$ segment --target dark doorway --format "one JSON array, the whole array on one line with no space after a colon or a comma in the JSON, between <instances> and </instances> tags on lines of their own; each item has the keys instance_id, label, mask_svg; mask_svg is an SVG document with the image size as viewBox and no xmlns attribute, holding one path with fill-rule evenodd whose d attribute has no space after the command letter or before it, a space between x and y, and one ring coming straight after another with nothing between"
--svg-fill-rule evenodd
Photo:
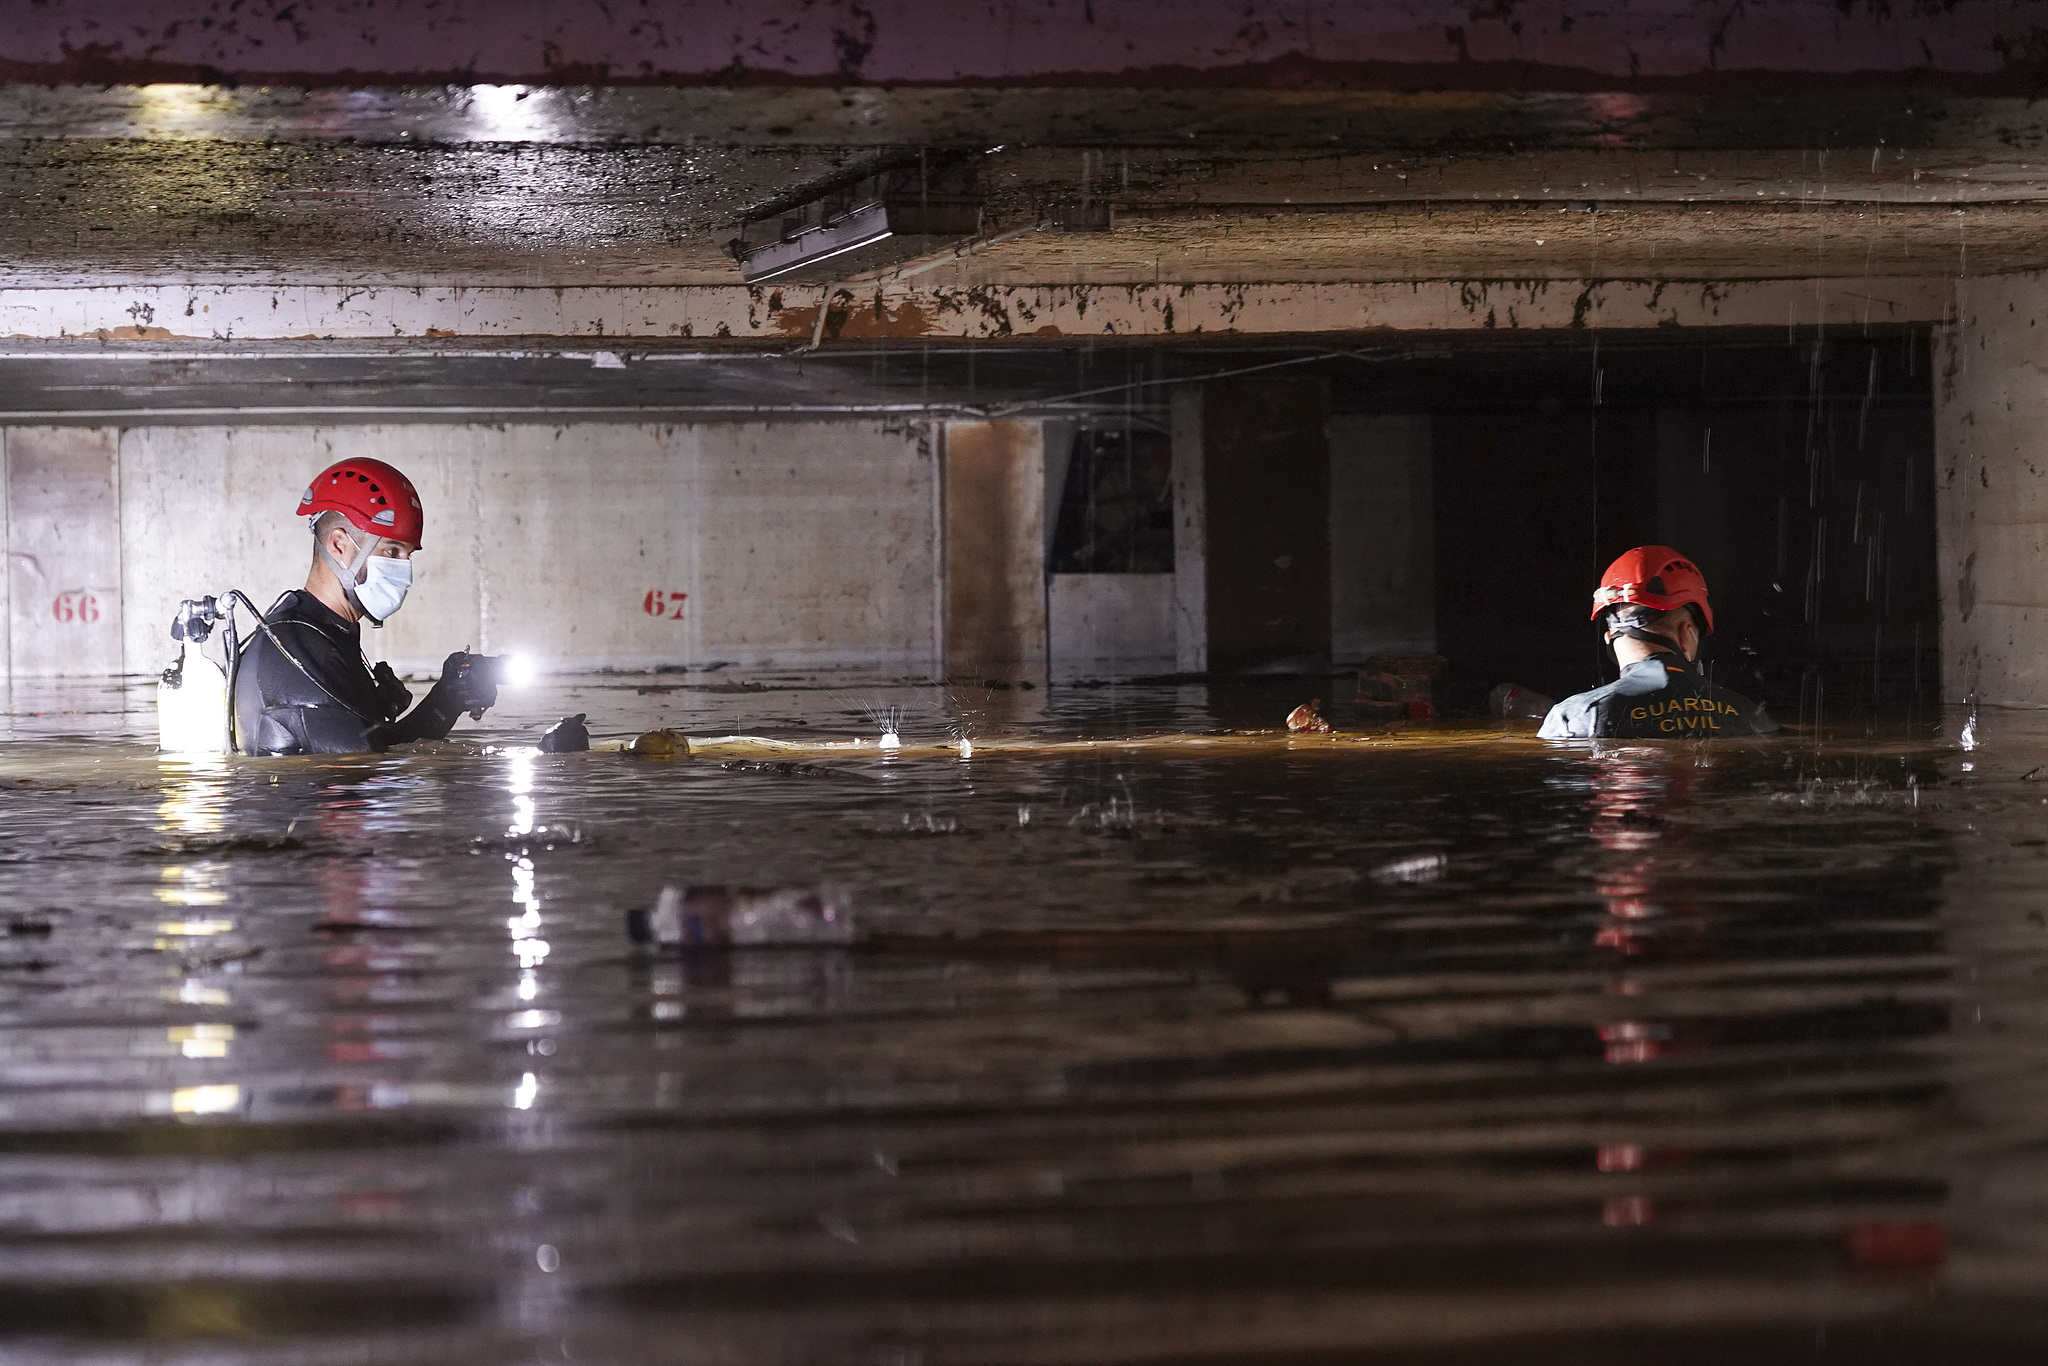
<instances>
[{"instance_id":1,"label":"dark doorway","mask_svg":"<svg viewBox=\"0 0 2048 1366\"><path fill-rule=\"evenodd\" d=\"M1050 559L1050 572L1059 574L1170 573L1174 569L1170 439L1165 432L1133 426L1082 428L1075 433L1062 489Z\"/></svg>"}]
</instances>

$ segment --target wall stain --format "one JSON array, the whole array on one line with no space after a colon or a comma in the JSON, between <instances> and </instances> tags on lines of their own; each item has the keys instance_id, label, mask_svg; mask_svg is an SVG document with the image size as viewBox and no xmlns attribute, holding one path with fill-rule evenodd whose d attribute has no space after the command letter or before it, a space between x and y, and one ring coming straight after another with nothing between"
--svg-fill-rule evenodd
<instances>
[{"instance_id":1,"label":"wall stain","mask_svg":"<svg viewBox=\"0 0 2048 1366\"><path fill-rule=\"evenodd\" d=\"M941 329L938 319L924 307L924 302L914 298L900 300L893 306L879 290L867 306L858 306L855 296L848 290L835 291L826 307L824 339L834 340L914 339L937 334ZM765 329L750 316L750 326L771 336L808 342L817 331L819 304L771 309Z\"/></svg>"}]
</instances>

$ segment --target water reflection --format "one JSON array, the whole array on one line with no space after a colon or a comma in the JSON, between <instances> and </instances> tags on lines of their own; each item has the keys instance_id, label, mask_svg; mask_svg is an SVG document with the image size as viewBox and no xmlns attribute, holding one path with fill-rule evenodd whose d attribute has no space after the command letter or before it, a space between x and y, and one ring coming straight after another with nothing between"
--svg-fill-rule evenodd
<instances>
[{"instance_id":1,"label":"water reflection","mask_svg":"<svg viewBox=\"0 0 2048 1366\"><path fill-rule=\"evenodd\" d=\"M161 828L169 835L205 835L218 833L224 826L229 790L228 759L210 756L182 756L160 760L163 799L158 810Z\"/></svg>"}]
</instances>

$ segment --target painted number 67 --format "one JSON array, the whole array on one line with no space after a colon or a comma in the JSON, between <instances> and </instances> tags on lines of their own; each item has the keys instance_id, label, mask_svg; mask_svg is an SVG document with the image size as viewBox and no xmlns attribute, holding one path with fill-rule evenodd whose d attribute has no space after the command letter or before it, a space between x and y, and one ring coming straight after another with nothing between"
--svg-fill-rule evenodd
<instances>
[{"instance_id":1,"label":"painted number 67","mask_svg":"<svg viewBox=\"0 0 2048 1366\"><path fill-rule=\"evenodd\" d=\"M643 600L643 611L652 617L679 620L683 619L684 604L687 596L685 592L658 590L649 590Z\"/></svg>"}]
</instances>

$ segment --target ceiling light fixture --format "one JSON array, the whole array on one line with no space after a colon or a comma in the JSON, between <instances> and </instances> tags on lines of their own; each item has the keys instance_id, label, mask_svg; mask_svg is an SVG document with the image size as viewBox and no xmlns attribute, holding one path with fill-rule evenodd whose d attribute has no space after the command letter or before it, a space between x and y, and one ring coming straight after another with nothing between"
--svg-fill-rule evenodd
<instances>
[{"instance_id":1,"label":"ceiling light fixture","mask_svg":"<svg viewBox=\"0 0 2048 1366\"><path fill-rule=\"evenodd\" d=\"M811 191L746 219L727 245L748 284L797 276L824 262L860 253L834 267L835 275L877 268L942 249L979 231L984 207L976 173L978 160L973 153L926 151Z\"/></svg>"}]
</instances>

